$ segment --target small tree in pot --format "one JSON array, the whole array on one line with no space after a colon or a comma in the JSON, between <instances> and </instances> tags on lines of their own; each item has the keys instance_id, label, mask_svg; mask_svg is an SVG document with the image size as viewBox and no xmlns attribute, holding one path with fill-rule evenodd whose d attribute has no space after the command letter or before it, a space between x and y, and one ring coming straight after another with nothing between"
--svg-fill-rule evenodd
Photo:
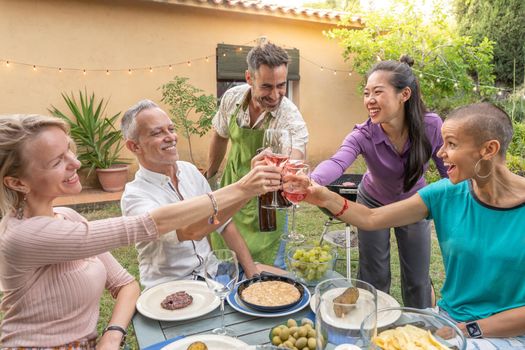
<instances>
[{"instance_id":1,"label":"small tree in pot","mask_svg":"<svg viewBox=\"0 0 525 350\"><path fill-rule=\"evenodd\" d=\"M213 116L216 110L216 98L212 95L208 95L202 94L203 90L195 87L188 82L188 78L175 76L174 79L160 87L162 91L162 101L170 106L169 112L176 129L188 140L189 152L191 162L195 164L192 147L191 138L192 134L201 137L207 133L211 127ZM195 121L189 118L192 112L196 114L198 118Z\"/></svg>"},{"instance_id":2,"label":"small tree in pot","mask_svg":"<svg viewBox=\"0 0 525 350\"><path fill-rule=\"evenodd\" d=\"M89 97L86 91L79 91L79 103L73 94L69 95L62 93L63 98L69 110L68 115L62 112L53 105L49 110L51 114L64 120L69 124L71 136L77 147L78 158L84 168L89 168L89 173L95 169L100 183L105 191L113 192L122 190L127 180L127 160L120 158L120 152L124 146L119 129L115 128L114 124L120 115L120 112L110 117L106 117L105 112L108 103L102 99L97 103L93 92Z\"/></svg>"}]
</instances>

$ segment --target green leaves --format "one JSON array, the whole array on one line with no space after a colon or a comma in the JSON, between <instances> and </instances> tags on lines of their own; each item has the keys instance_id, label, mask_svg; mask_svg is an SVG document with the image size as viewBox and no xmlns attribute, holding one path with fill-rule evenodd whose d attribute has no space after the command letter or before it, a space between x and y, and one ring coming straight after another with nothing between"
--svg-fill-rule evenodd
<instances>
[{"instance_id":1,"label":"green leaves","mask_svg":"<svg viewBox=\"0 0 525 350\"><path fill-rule=\"evenodd\" d=\"M203 90L195 87L188 82L188 78L184 77L175 76L174 79L160 87L162 91L162 97L161 101L169 105L170 107L169 113L177 131L188 139L191 162L195 164L193 156L191 140L192 135L204 136L209 130L212 124L212 119L216 109L216 100L214 96L202 94ZM191 119L189 115L198 117L195 119Z\"/></svg>"},{"instance_id":2,"label":"green leaves","mask_svg":"<svg viewBox=\"0 0 525 350\"><path fill-rule=\"evenodd\" d=\"M471 38L459 35L453 26L445 12L438 6L434 8L432 14L424 13L413 5L412 1L400 0L388 11L374 11L364 15L365 27L361 29L350 29L344 26L327 32L328 37L339 40L344 50L343 56L349 61L351 69L363 75L379 60L398 60L403 53L411 56L415 61L413 69L418 74L423 96L429 108L445 112L456 106L477 100L494 91L482 87L486 85L491 86L494 81L492 58L493 43L487 39L475 45Z\"/></svg>"},{"instance_id":3,"label":"green leaves","mask_svg":"<svg viewBox=\"0 0 525 350\"><path fill-rule=\"evenodd\" d=\"M115 128L114 125L120 115L120 112L110 117L105 116L107 104L102 98L97 104L94 93L89 96L86 91L79 91L78 102L72 92L70 96L64 93L61 94L68 108L68 113L64 113L54 106L47 110L54 116L64 119L69 124L71 136L77 147L78 159L81 161L82 167L89 168L91 172L94 168L109 168L112 164L123 163L127 161L118 157L123 147L120 131Z\"/></svg>"}]
</instances>

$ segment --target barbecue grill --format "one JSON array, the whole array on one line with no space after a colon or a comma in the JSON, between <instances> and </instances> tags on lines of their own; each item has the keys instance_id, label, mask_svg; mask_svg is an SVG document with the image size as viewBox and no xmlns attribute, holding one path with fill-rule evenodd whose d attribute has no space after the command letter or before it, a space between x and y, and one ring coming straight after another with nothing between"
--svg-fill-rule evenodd
<instances>
[{"instance_id":1,"label":"barbecue grill","mask_svg":"<svg viewBox=\"0 0 525 350\"><path fill-rule=\"evenodd\" d=\"M347 277L351 277L351 248L357 246L357 233L353 231L350 224L345 223L345 230L328 230L332 225L339 224L343 224L343 222L334 217L332 213L325 208L318 207L320 210L328 216L328 220L325 222L320 241L320 245L326 240L327 242L346 249ZM348 200L355 202L357 197L357 188L362 179L363 174L343 174L343 175L330 184L325 186L330 190L340 195ZM352 185L346 184L348 183L352 183Z\"/></svg>"}]
</instances>

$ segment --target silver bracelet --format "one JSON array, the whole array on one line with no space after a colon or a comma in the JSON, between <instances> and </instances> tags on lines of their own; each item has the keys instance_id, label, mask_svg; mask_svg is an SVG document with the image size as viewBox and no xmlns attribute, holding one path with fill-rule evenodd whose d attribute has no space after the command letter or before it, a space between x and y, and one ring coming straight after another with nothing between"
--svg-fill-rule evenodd
<instances>
[{"instance_id":1,"label":"silver bracelet","mask_svg":"<svg viewBox=\"0 0 525 350\"><path fill-rule=\"evenodd\" d=\"M209 192L207 194L211 201L213 208L213 214L209 217L208 222L209 224L214 225L220 224L220 222L218 219L218 214L219 208L218 210L218 205L214 196L213 193Z\"/></svg>"}]
</instances>

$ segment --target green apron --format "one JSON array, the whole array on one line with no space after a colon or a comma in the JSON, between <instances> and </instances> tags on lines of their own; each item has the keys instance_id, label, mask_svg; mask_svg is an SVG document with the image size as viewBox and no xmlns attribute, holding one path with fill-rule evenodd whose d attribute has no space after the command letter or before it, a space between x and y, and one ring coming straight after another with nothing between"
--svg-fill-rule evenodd
<instances>
[{"instance_id":1,"label":"green apron","mask_svg":"<svg viewBox=\"0 0 525 350\"><path fill-rule=\"evenodd\" d=\"M285 219L283 211L277 210L277 230L273 232L260 232L259 230L257 198L253 198L238 212L233 216L233 220L244 239L254 260L266 264L273 265L280 243L280 237L283 230ZM221 187L231 184L237 181L250 171L251 167L251 160L255 155L257 150L262 147L262 143L265 129L268 128L269 118L266 118L264 127L260 129L242 128L238 126L237 119L242 104L241 102L231 117L229 124L229 130L231 142L231 147L221 181ZM213 249L227 248L226 244L219 234L213 232L211 239Z\"/></svg>"}]
</instances>

